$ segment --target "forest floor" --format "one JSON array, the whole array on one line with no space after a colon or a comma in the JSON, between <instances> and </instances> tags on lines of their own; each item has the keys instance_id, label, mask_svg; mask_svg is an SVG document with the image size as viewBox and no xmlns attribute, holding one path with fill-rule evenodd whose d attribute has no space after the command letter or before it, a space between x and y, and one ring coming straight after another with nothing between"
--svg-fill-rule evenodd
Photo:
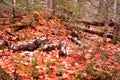
<instances>
[{"instance_id":1,"label":"forest floor","mask_svg":"<svg viewBox=\"0 0 120 80\"><path fill-rule=\"evenodd\" d=\"M7 21L8 25L2 26L0 26L0 35L6 40L8 44L17 45L24 44L29 42L37 37L42 36L43 36L48 39L49 43L53 43L54 44L59 43L63 39L66 43L67 56L61 55L60 56L60 52L59 48L56 48L49 51L48 50L44 51L40 49L41 47L33 51L26 51L22 50L14 52L10 51L7 47L4 47L4 56L2 50L0 52L0 67L8 74L9 74L12 79L17 80L120 80L120 44L114 44L107 42L106 44L102 44L103 38L95 34L93 34L87 33L81 30L78 30L79 37L78 35L77 38L80 41L81 45L79 45L74 42L70 39L71 36L76 37L72 35L74 30L73 31L67 28L70 26L65 26L60 23L59 19L51 18L53 19L45 19L42 15L38 15L37 13L38 21L21 29L20 30L12 27L9 27L14 25L10 24L9 20ZM11 80L6 77L5 78L5 74L0 73L0 80ZM13 36L5 32L8 31L13 34L15 35ZM31 16L28 16L23 22L27 21L27 20ZM21 22L17 22L14 24L18 24ZM83 26L85 25L80 25Z\"/></svg>"}]
</instances>

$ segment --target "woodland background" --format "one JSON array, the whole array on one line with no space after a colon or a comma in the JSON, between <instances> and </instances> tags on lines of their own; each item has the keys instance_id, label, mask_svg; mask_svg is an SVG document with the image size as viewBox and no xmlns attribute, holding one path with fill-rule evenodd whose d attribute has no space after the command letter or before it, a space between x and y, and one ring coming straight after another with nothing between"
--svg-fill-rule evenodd
<instances>
[{"instance_id":1,"label":"woodland background","mask_svg":"<svg viewBox=\"0 0 120 80\"><path fill-rule=\"evenodd\" d=\"M120 0L0 0L0 80L119 80L120 78Z\"/></svg>"}]
</instances>

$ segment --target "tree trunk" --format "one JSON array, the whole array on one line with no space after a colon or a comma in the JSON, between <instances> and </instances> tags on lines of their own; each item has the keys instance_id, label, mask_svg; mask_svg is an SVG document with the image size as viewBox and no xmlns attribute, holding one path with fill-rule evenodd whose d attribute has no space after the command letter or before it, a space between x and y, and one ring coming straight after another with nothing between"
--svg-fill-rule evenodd
<instances>
[{"instance_id":1,"label":"tree trunk","mask_svg":"<svg viewBox=\"0 0 120 80\"><path fill-rule=\"evenodd\" d=\"M50 8L51 8L51 0L47 0L47 7Z\"/></svg>"},{"instance_id":2,"label":"tree trunk","mask_svg":"<svg viewBox=\"0 0 120 80\"><path fill-rule=\"evenodd\" d=\"M75 4L78 3L78 0L73 0L73 1Z\"/></svg>"},{"instance_id":3,"label":"tree trunk","mask_svg":"<svg viewBox=\"0 0 120 80\"><path fill-rule=\"evenodd\" d=\"M100 13L101 12L102 0L99 0L99 2L98 13Z\"/></svg>"},{"instance_id":4,"label":"tree trunk","mask_svg":"<svg viewBox=\"0 0 120 80\"><path fill-rule=\"evenodd\" d=\"M16 0L12 0L13 6L13 18L17 17L16 16Z\"/></svg>"},{"instance_id":5,"label":"tree trunk","mask_svg":"<svg viewBox=\"0 0 120 80\"><path fill-rule=\"evenodd\" d=\"M115 0L114 1L114 7L113 14L114 12L113 19L114 20L115 20L117 12L117 2L119 1Z\"/></svg>"},{"instance_id":6,"label":"tree trunk","mask_svg":"<svg viewBox=\"0 0 120 80\"><path fill-rule=\"evenodd\" d=\"M53 15L55 15L55 10L56 4L56 0L52 0L52 3Z\"/></svg>"},{"instance_id":7,"label":"tree trunk","mask_svg":"<svg viewBox=\"0 0 120 80\"><path fill-rule=\"evenodd\" d=\"M113 43L117 43L117 41L120 41L120 24L119 23L115 23L114 28L112 41Z\"/></svg>"},{"instance_id":8,"label":"tree trunk","mask_svg":"<svg viewBox=\"0 0 120 80\"><path fill-rule=\"evenodd\" d=\"M105 11L106 9L105 16L105 25L104 29L103 42L106 42L107 40L107 38L109 27L108 15L109 11L109 0L105 0Z\"/></svg>"}]
</instances>

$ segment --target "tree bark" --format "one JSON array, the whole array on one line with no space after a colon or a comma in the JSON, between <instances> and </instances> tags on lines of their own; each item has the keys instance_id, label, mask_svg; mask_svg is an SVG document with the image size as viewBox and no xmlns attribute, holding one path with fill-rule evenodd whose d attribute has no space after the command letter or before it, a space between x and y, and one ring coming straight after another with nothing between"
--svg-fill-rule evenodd
<instances>
[{"instance_id":1,"label":"tree bark","mask_svg":"<svg viewBox=\"0 0 120 80\"><path fill-rule=\"evenodd\" d=\"M115 43L117 43L117 41L120 41L119 38L120 40L120 24L118 23L116 23L114 27L113 36L112 41Z\"/></svg>"},{"instance_id":2,"label":"tree bark","mask_svg":"<svg viewBox=\"0 0 120 80\"><path fill-rule=\"evenodd\" d=\"M13 18L17 17L16 16L16 8L15 10L16 6L16 0L12 0L13 6Z\"/></svg>"},{"instance_id":3,"label":"tree bark","mask_svg":"<svg viewBox=\"0 0 120 80\"><path fill-rule=\"evenodd\" d=\"M113 20L115 20L117 12L117 2L119 1L115 0L114 1L114 7L113 11L114 15L113 16Z\"/></svg>"},{"instance_id":4,"label":"tree bark","mask_svg":"<svg viewBox=\"0 0 120 80\"><path fill-rule=\"evenodd\" d=\"M101 11L102 2L104 1L100 0L99 1L98 13L102 12Z\"/></svg>"},{"instance_id":5,"label":"tree bark","mask_svg":"<svg viewBox=\"0 0 120 80\"><path fill-rule=\"evenodd\" d=\"M52 3L53 15L55 15L55 10L56 4L56 0L52 0Z\"/></svg>"},{"instance_id":6,"label":"tree bark","mask_svg":"<svg viewBox=\"0 0 120 80\"><path fill-rule=\"evenodd\" d=\"M51 0L47 0L47 7L50 8L51 8Z\"/></svg>"},{"instance_id":7,"label":"tree bark","mask_svg":"<svg viewBox=\"0 0 120 80\"><path fill-rule=\"evenodd\" d=\"M107 36L109 28L109 23L108 19L109 7L109 0L105 0L105 11L106 9L105 16L105 24L103 37L103 42L106 42L107 38Z\"/></svg>"},{"instance_id":8,"label":"tree bark","mask_svg":"<svg viewBox=\"0 0 120 80\"><path fill-rule=\"evenodd\" d=\"M73 1L75 4L78 3L78 0L73 0Z\"/></svg>"}]
</instances>

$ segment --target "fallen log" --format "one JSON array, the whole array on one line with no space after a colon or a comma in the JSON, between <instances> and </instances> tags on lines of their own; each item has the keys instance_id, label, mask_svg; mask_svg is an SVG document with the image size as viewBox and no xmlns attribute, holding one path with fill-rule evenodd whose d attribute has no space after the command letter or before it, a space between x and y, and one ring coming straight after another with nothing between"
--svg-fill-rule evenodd
<instances>
[{"instance_id":1,"label":"fallen log","mask_svg":"<svg viewBox=\"0 0 120 80\"><path fill-rule=\"evenodd\" d=\"M70 36L67 38L71 39L72 42L80 46L87 46L87 44L86 44L81 41L77 39L77 37Z\"/></svg>"},{"instance_id":2,"label":"fallen log","mask_svg":"<svg viewBox=\"0 0 120 80\"><path fill-rule=\"evenodd\" d=\"M17 46L12 45L10 48L11 53L12 52L21 51L21 50L26 51L33 51L37 49L37 48L41 51L47 52L53 50L58 49L59 51L59 56L66 56L70 54L71 53L68 53L66 42L66 40L61 40L57 43L51 43L53 42L50 43L48 39L44 37L38 37L29 42L25 44L15 45Z\"/></svg>"},{"instance_id":3,"label":"fallen log","mask_svg":"<svg viewBox=\"0 0 120 80\"><path fill-rule=\"evenodd\" d=\"M60 49L60 52L62 52L62 53L67 53L64 51L64 48L65 48L66 44L64 44L64 41L66 43L66 41L64 40L59 42L59 43L50 43L48 39L44 37L38 37L32 40L33 40L25 44L16 45L15 47L14 45L11 45L10 49L12 52L20 51L20 50L23 50L23 51L34 51L36 49L39 48L39 50L41 50L41 51L51 51L51 50L54 50L56 48ZM63 46L64 45L64 46Z\"/></svg>"},{"instance_id":4,"label":"fallen log","mask_svg":"<svg viewBox=\"0 0 120 80\"><path fill-rule=\"evenodd\" d=\"M53 50L57 49L55 48L59 49L59 43L47 43L45 44L40 46L39 49L41 51L47 52Z\"/></svg>"},{"instance_id":5,"label":"fallen log","mask_svg":"<svg viewBox=\"0 0 120 80\"><path fill-rule=\"evenodd\" d=\"M81 29L82 31L87 32L92 34L96 34L102 37L103 37L104 32L100 32L91 30L85 29ZM107 37L112 39L113 37L113 35L112 34L108 34Z\"/></svg>"},{"instance_id":6,"label":"fallen log","mask_svg":"<svg viewBox=\"0 0 120 80\"><path fill-rule=\"evenodd\" d=\"M79 23L83 23L85 26L86 27L90 28L90 25L94 26L98 26L102 27L105 26L105 21L99 21L101 22L95 21L85 21L75 20L75 22L79 24ZM115 22L111 20L109 20L109 27L113 27L115 24Z\"/></svg>"},{"instance_id":7,"label":"fallen log","mask_svg":"<svg viewBox=\"0 0 120 80\"><path fill-rule=\"evenodd\" d=\"M59 44L60 45L60 49L59 54L61 56L67 56L68 54L68 52L66 44L66 40L61 40Z\"/></svg>"},{"instance_id":8,"label":"fallen log","mask_svg":"<svg viewBox=\"0 0 120 80\"><path fill-rule=\"evenodd\" d=\"M49 40L44 37L38 37L29 42L25 44L21 44L16 46L12 45L10 47L10 51L12 52L21 51L19 50L28 51L32 51L36 49L41 45L43 45L48 42L48 41Z\"/></svg>"},{"instance_id":9,"label":"fallen log","mask_svg":"<svg viewBox=\"0 0 120 80\"><path fill-rule=\"evenodd\" d=\"M80 30L88 33L94 34L98 34L96 35L103 37L104 32L100 32L87 29L79 27L77 27L77 30L73 31L72 32L71 36L75 37L79 37L79 32L78 31ZM113 34L108 34L107 37L112 39L113 38ZM78 30L78 29L79 29L79 30Z\"/></svg>"}]
</instances>

